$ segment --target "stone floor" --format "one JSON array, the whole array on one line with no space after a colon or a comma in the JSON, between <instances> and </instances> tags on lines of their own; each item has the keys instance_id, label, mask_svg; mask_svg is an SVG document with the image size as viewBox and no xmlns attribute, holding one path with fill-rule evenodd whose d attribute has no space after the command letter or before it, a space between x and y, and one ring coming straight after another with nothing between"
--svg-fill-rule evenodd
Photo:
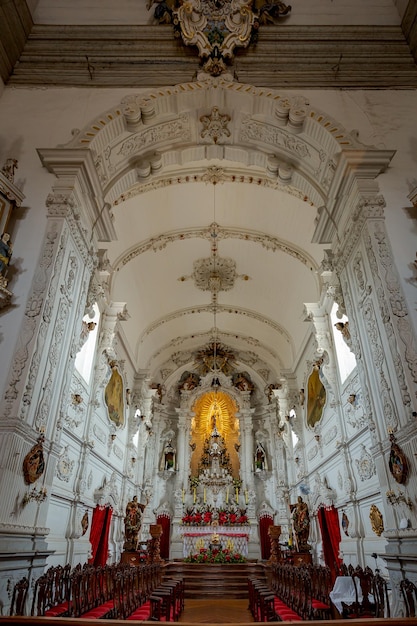
<instances>
[{"instance_id":1,"label":"stone floor","mask_svg":"<svg viewBox=\"0 0 417 626\"><path fill-rule=\"evenodd\" d=\"M255 622L248 608L248 600L237 599L223 600L215 599L199 600L186 599L184 610L179 620L180 622L191 623L238 623L242 624Z\"/></svg>"}]
</instances>

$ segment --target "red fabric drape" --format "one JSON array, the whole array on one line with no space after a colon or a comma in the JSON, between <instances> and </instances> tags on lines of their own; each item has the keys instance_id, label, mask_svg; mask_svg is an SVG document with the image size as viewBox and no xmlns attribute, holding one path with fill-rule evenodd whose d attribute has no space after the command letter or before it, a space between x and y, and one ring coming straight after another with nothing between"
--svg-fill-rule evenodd
<instances>
[{"instance_id":1,"label":"red fabric drape","mask_svg":"<svg viewBox=\"0 0 417 626\"><path fill-rule=\"evenodd\" d=\"M333 578L335 579L341 563L341 559L339 557L339 549L341 537L338 513L334 506L330 508L321 507L318 511L318 517L322 538L324 560L326 564L331 570Z\"/></svg>"},{"instance_id":2,"label":"red fabric drape","mask_svg":"<svg viewBox=\"0 0 417 626\"><path fill-rule=\"evenodd\" d=\"M269 526L273 524L273 518L267 515L261 517L259 521L260 536L261 550L261 557L264 561L270 558L271 551L271 547L270 538L268 534L268 530Z\"/></svg>"},{"instance_id":3,"label":"red fabric drape","mask_svg":"<svg viewBox=\"0 0 417 626\"><path fill-rule=\"evenodd\" d=\"M169 559L169 537L171 526L171 521L168 515L158 515L156 522L157 524L161 524L162 528L162 533L160 542L159 547L159 551L162 559Z\"/></svg>"},{"instance_id":4,"label":"red fabric drape","mask_svg":"<svg viewBox=\"0 0 417 626\"><path fill-rule=\"evenodd\" d=\"M108 542L109 532L112 514L111 506L101 507L97 505L93 512L90 535L90 541L92 548L92 556L88 562L96 566L97 566L106 564L108 556Z\"/></svg>"}]
</instances>

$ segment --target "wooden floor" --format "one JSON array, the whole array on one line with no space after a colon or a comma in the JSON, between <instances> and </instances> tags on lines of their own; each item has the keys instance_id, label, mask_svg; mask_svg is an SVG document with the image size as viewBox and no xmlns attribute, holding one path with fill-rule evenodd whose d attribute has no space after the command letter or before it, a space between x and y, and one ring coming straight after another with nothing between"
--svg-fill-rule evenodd
<instances>
[{"instance_id":1,"label":"wooden floor","mask_svg":"<svg viewBox=\"0 0 417 626\"><path fill-rule=\"evenodd\" d=\"M239 624L254 622L252 615L248 609L248 600L236 599L225 600L221 599L210 599L204 600L200 599L196 600L186 598L184 609L178 622L199 623L241 623Z\"/></svg>"}]
</instances>

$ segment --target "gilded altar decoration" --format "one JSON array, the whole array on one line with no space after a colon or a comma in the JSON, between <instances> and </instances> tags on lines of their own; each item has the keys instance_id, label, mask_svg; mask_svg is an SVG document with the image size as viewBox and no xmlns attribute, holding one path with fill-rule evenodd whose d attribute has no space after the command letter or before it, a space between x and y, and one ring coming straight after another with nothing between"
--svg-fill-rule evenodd
<instances>
[{"instance_id":1,"label":"gilded altar decoration","mask_svg":"<svg viewBox=\"0 0 417 626\"><path fill-rule=\"evenodd\" d=\"M349 537L349 533L348 531L350 522L346 512L343 512L342 514L342 518L341 523L344 534Z\"/></svg>"},{"instance_id":2,"label":"gilded altar decoration","mask_svg":"<svg viewBox=\"0 0 417 626\"><path fill-rule=\"evenodd\" d=\"M43 451L43 443L45 439L44 435L40 435L37 440L37 442L31 449L25 457L23 463L23 471L25 483L28 485L32 484L40 478L44 472L45 468L45 463Z\"/></svg>"},{"instance_id":3,"label":"gilded altar decoration","mask_svg":"<svg viewBox=\"0 0 417 626\"><path fill-rule=\"evenodd\" d=\"M197 47L204 71L213 76L218 76L225 72L233 57L235 48L246 48L257 41L259 26L275 22L279 18L289 14L291 7L278 0L148 0L147 6L149 10L155 3L154 17L160 23L173 23L175 36L181 38L185 45Z\"/></svg>"},{"instance_id":4,"label":"gilded altar decoration","mask_svg":"<svg viewBox=\"0 0 417 626\"><path fill-rule=\"evenodd\" d=\"M86 510L81 520L82 535L83 537L86 533L88 529L89 525L88 511Z\"/></svg>"},{"instance_id":5,"label":"gilded altar decoration","mask_svg":"<svg viewBox=\"0 0 417 626\"><path fill-rule=\"evenodd\" d=\"M119 427L124 425L124 400L123 381L118 369L115 361L111 361L110 366L112 371L110 379L105 389L105 401L107 408L109 418L115 425Z\"/></svg>"},{"instance_id":6,"label":"gilded altar decoration","mask_svg":"<svg viewBox=\"0 0 417 626\"><path fill-rule=\"evenodd\" d=\"M370 515L369 515L371 523L371 527L374 533L379 537L383 533L384 529L383 517L381 512L376 505L371 505L370 511Z\"/></svg>"},{"instance_id":7,"label":"gilded altar decoration","mask_svg":"<svg viewBox=\"0 0 417 626\"><path fill-rule=\"evenodd\" d=\"M390 433L391 448L390 452L389 461L389 468L392 475L395 480L400 484L405 484L408 478L409 468L407 459L405 455L400 447L396 442L394 434Z\"/></svg>"},{"instance_id":8,"label":"gilded altar decoration","mask_svg":"<svg viewBox=\"0 0 417 626\"><path fill-rule=\"evenodd\" d=\"M314 366L313 370L308 379L307 396L307 422L308 426L313 427L321 420L327 396L325 388L320 378L320 366L318 364Z\"/></svg>"}]
</instances>

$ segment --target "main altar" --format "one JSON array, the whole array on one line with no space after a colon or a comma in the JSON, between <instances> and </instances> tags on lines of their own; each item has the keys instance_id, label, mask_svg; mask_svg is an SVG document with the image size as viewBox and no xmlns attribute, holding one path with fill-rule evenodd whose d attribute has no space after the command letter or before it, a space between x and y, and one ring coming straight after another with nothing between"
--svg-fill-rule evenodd
<instances>
[{"instance_id":1,"label":"main altar","mask_svg":"<svg viewBox=\"0 0 417 626\"><path fill-rule=\"evenodd\" d=\"M188 494L182 493L183 513L177 532L182 541L182 558L188 558L202 551L215 548L248 558L250 554L249 547L251 540L257 540L253 535L256 530L256 523L250 524L250 512L254 517L254 507L249 503L250 495L244 488L237 463L239 446L233 438L232 428L228 432L228 437L226 442L226 429L221 433L218 426L219 416L218 408L214 402L205 436L201 438L200 448L196 448L192 474L189 480Z\"/></svg>"},{"instance_id":2,"label":"main altar","mask_svg":"<svg viewBox=\"0 0 417 626\"><path fill-rule=\"evenodd\" d=\"M224 550L226 549L231 552L240 554L246 558L248 557L248 546L250 535L250 526L246 525L233 527L229 526L207 525L208 526L183 527L180 532L183 538L183 556L186 558L197 553L202 549L208 550L215 545Z\"/></svg>"}]
</instances>

